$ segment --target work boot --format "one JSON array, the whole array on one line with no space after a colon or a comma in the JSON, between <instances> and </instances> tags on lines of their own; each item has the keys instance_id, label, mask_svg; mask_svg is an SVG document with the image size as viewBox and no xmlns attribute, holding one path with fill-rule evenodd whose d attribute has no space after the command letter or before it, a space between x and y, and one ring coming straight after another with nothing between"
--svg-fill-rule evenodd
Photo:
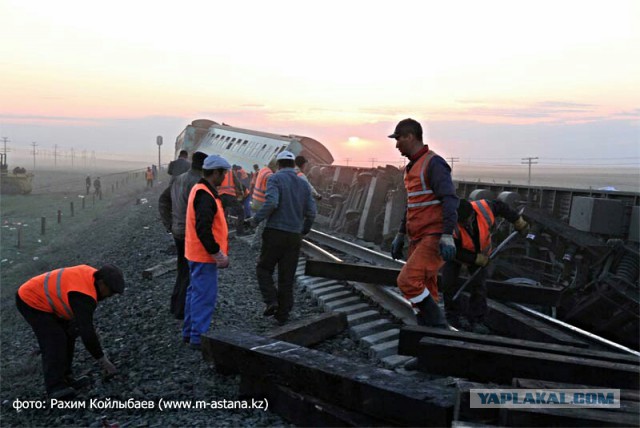
<instances>
[{"instance_id":1,"label":"work boot","mask_svg":"<svg viewBox=\"0 0 640 428\"><path fill-rule=\"evenodd\" d=\"M479 334L485 335L490 334L490 330L484 323L480 322L473 322L470 324L469 331L470 331L474 333Z\"/></svg>"},{"instance_id":2,"label":"work boot","mask_svg":"<svg viewBox=\"0 0 640 428\"><path fill-rule=\"evenodd\" d=\"M280 326L285 325L287 322L289 318L289 314L287 313L276 312L275 314L275 318Z\"/></svg>"},{"instance_id":3,"label":"work boot","mask_svg":"<svg viewBox=\"0 0 640 428\"><path fill-rule=\"evenodd\" d=\"M446 329L449 327L445 317L438 305L430 294L428 296L416 305L419 311L416 316L418 325L430 327L442 328Z\"/></svg>"},{"instance_id":4,"label":"work boot","mask_svg":"<svg viewBox=\"0 0 640 428\"><path fill-rule=\"evenodd\" d=\"M466 318L459 315L447 315L446 317L448 324L458 330L460 330L467 331L470 327L470 325Z\"/></svg>"},{"instance_id":5,"label":"work boot","mask_svg":"<svg viewBox=\"0 0 640 428\"><path fill-rule=\"evenodd\" d=\"M276 304L269 304L263 313L263 316L267 317L270 316L276 315L276 314L278 310L278 305Z\"/></svg>"},{"instance_id":6,"label":"work boot","mask_svg":"<svg viewBox=\"0 0 640 428\"><path fill-rule=\"evenodd\" d=\"M65 383L69 386L76 390L81 389L87 387L91 385L91 379L87 376L83 376L76 378L75 378L71 376L66 376L65 379Z\"/></svg>"},{"instance_id":7,"label":"work boot","mask_svg":"<svg viewBox=\"0 0 640 428\"><path fill-rule=\"evenodd\" d=\"M71 400L77 396L76 390L69 386L62 386L53 390L53 391L47 394L50 399L67 400Z\"/></svg>"}]
</instances>

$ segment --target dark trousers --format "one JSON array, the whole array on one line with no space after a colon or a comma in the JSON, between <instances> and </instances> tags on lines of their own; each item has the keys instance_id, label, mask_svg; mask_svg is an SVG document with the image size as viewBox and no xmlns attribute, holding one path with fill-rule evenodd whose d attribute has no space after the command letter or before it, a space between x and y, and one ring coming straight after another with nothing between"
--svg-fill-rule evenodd
<instances>
[{"instance_id":1,"label":"dark trousers","mask_svg":"<svg viewBox=\"0 0 640 428\"><path fill-rule=\"evenodd\" d=\"M34 331L41 351L46 391L50 393L66 386L65 376L71 376L71 371L75 345L75 335L72 331L70 322L62 319L52 314L37 310L27 305L16 292L16 305L19 311Z\"/></svg>"},{"instance_id":2,"label":"dark trousers","mask_svg":"<svg viewBox=\"0 0 640 428\"><path fill-rule=\"evenodd\" d=\"M458 281L461 265L454 262L447 262L442 269L442 282L444 294L444 300L446 316L450 320L465 315L470 322L483 322L487 312L486 270L481 271L472 282L464 290L470 292L470 297L466 313L461 304L461 296L455 301L451 300L459 288ZM470 274L473 274L480 267L474 266L469 268Z\"/></svg>"},{"instance_id":3,"label":"dark trousers","mask_svg":"<svg viewBox=\"0 0 640 428\"><path fill-rule=\"evenodd\" d=\"M278 313L286 317L293 307L293 286L302 239L301 234L265 228L262 237L263 241L260 255L256 270L258 283L264 302L268 305L278 304ZM274 285L273 273L277 264L278 268L278 287Z\"/></svg>"},{"instance_id":4,"label":"dark trousers","mask_svg":"<svg viewBox=\"0 0 640 428\"><path fill-rule=\"evenodd\" d=\"M244 222L245 216L243 207L236 197L228 194L224 194L219 196L225 212L225 216L231 215L235 215L237 217L236 226L236 230L238 234L244 234Z\"/></svg>"},{"instance_id":5,"label":"dark trousers","mask_svg":"<svg viewBox=\"0 0 640 428\"><path fill-rule=\"evenodd\" d=\"M177 273L176 280L171 297L170 310L176 319L183 319L187 291L190 281L190 274L188 262L185 256L185 239L176 237L174 236L175 245L177 250Z\"/></svg>"}]
</instances>

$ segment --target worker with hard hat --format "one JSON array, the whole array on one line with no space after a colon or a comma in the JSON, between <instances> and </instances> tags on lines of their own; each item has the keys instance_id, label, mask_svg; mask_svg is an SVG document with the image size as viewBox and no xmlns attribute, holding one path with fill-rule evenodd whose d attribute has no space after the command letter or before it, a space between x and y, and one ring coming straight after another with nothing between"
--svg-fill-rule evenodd
<instances>
[{"instance_id":1,"label":"worker with hard hat","mask_svg":"<svg viewBox=\"0 0 640 428\"><path fill-rule=\"evenodd\" d=\"M185 237L185 256L189 263L190 275L190 283L187 289L182 335L184 341L193 349L201 349L201 335L207 331L213 315L216 303L218 283L218 270L229 266L228 255L228 230L222 203L216 187L221 185L232 166L219 155L208 155L203 164L203 177L190 191L187 207Z\"/></svg>"},{"instance_id":2,"label":"worker with hard hat","mask_svg":"<svg viewBox=\"0 0 640 428\"><path fill-rule=\"evenodd\" d=\"M46 390L49 398L68 399L75 397L77 389L87 385L91 382L88 377L75 379L72 375L72 365L76 337L80 336L85 347L100 364L107 375L116 374L117 370L104 353L94 327L93 318L98 302L124 291L124 278L120 269L113 265L107 264L98 269L85 265L62 268L47 272L32 278L19 287L16 296L16 304L19 311L32 328L37 338L42 355L43 370Z\"/></svg>"},{"instance_id":3,"label":"worker with hard hat","mask_svg":"<svg viewBox=\"0 0 640 428\"><path fill-rule=\"evenodd\" d=\"M247 221L254 227L261 222L267 222L262 236L262 246L256 270L258 283L266 308L263 315L275 317L279 324L286 323L293 306L293 286L302 239L310 230L316 215L316 204L312 196L308 183L295 174L295 155L288 151L283 151L276 156L278 171L267 180L265 201L260 210ZM278 269L278 286L274 284L273 275L276 265Z\"/></svg>"}]
</instances>

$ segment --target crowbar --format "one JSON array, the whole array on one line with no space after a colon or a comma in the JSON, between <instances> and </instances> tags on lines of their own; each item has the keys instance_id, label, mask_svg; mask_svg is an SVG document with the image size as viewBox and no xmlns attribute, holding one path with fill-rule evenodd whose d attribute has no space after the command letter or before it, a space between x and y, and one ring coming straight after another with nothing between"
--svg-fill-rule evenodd
<instances>
[{"instance_id":1,"label":"crowbar","mask_svg":"<svg viewBox=\"0 0 640 428\"><path fill-rule=\"evenodd\" d=\"M494 251L490 254L489 259L490 260L494 259L498 254L513 238L519 234L519 231L514 231L498 245ZM466 287L467 287L469 283L473 281L475 278L485 267L481 267L475 271L460 288L453 297L451 301L455 301Z\"/></svg>"}]
</instances>

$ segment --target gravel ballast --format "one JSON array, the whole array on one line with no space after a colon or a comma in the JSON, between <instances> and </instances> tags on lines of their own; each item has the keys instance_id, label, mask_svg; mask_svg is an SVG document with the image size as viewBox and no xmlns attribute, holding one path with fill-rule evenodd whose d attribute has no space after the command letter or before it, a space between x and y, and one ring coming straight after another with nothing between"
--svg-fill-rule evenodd
<instances>
[{"instance_id":1,"label":"gravel ballast","mask_svg":"<svg viewBox=\"0 0 640 428\"><path fill-rule=\"evenodd\" d=\"M157 211L157 199L164 186L160 185L153 189L112 196L103 213L84 229L42 250L37 260L2 270L1 382L0 395L2 426L103 426L104 422L126 426L289 426L287 422L274 413L257 409L177 409L158 411L158 400L176 400L193 405L197 400L238 400L239 376L219 376L211 363L204 361L200 352L189 349L181 340L181 322L169 314L169 300L175 279L175 271L150 280L142 280L142 271L174 256L173 240L160 223ZM85 409L52 409L45 395L40 357L36 340L31 329L15 308L15 292L21 283L40 273L60 267L86 263L96 267L105 262L116 264L123 270L127 283L126 293L99 303L95 323L105 352L120 371L119 375L105 382L97 366L78 338L74 363L75 376L87 373L93 380L93 386L83 390L75 403ZM264 309L255 278L256 252L240 239L230 240L230 268L220 272L217 307L210 330L233 329L263 334L276 327L275 319L261 316ZM344 333L318 347L323 351L367 361L362 352ZM322 313L320 309L296 287L292 321ZM146 400L155 404L154 410L103 408L110 402L127 402L140 406ZM28 407L36 407L40 401L43 408L15 409L26 401L32 402ZM147 202L136 206L137 198L145 198Z\"/></svg>"}]
</instances>

